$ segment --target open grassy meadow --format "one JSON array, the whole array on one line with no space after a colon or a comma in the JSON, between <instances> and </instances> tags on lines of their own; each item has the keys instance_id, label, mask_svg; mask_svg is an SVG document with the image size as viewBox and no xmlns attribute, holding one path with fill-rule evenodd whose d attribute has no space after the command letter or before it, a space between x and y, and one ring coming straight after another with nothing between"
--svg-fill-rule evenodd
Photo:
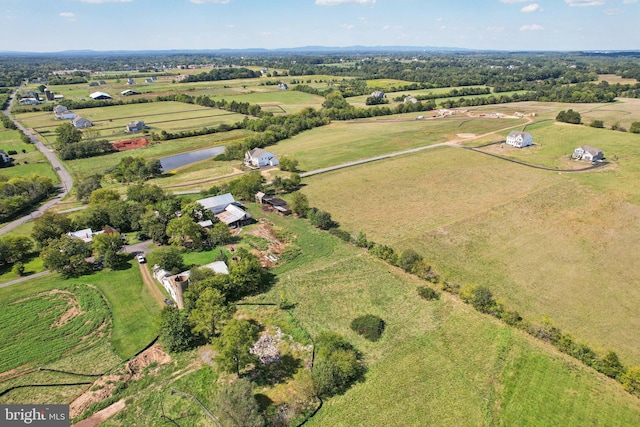
<instances>
[{"instance_id":1,"label":"open grassy meadow","mask_svg":"<svg viewBox=\"0 0 640 427\"><path fill-rule=\"evenodd\" d=\"M313 229L305 221L269 215L269 219L279 226L287 227L296 237L294 243L301 248L301 255L292 262L275 268L279 281L267 294L256 298L261 301L277 301L281 294L295 305L294 315L312 336L328 330L343 334L362 352L368 368L364 381L355 385L343 395L326 400L323 407L309 425L355 426L392 425L574 425L585 423L596 425L626 425L640 422L640 401L624 392L619 384L556 352L547 346L474 311L454 297L443 295L440 301L427 302L417 297L416 290L423 282L371 257L360 249L342 243L326 233ZM381 340L374 343L365 340L350 330L349 323L355 316L372 313L386 320L386 328Z\"/></svg>"},{"instance_id":2,"label":"open grassy meadow","mask_svg":"<svg viewBox=\"0 0 640 427\"><path fill-rule=\"evenodd\" d=\"M64 288L74 284L86 284L95 286L104 294L113 320L113 330L111 334L110 341L116 354L122 358L129 357L149 343L157 335L157 315L161 309L152 297L143 282L136 262L132 260L127 264L125 269L113 271L102 271L75 279L63 279L57 274L52 274L0 289L0 304L6 304L17 299L27 297L34 294Z\"/></svg>"},{"instance_id":3,"label":"open grassy meadow","mask_svg":"<svg viewBox=\"0 0 640 427\"><path fill-rule=\"evenodd\" d=\"M415 120L418 112L390 117L382 117L342 122L333 122L326 126L305 132L271 147L271 151L282 157L290 157L299 160L301 170L311 170L388 153L445 142L461 138L457 135L479 135L525 124L524 119L505 119L473 118L460 115L446 118Z\"/></svg>"},{"instance_id":4,"label":"open grassy meadow","mask_svg":"<svg viewBox=\"0 0 640 427\"><path fill-rule=\"evenodd\" d=\"M618 352L628 364L640 363L639 343L634 333L640 326L636 314L639 308L636 285L640 268L632 249L640 244L640 208L614 195L603 194L580 184L576 176L536 170L457 148L446 147L325 174L308 179L304 190L313 205L330 212L349 231L364 230L372 240L402 249L412 248L424 254L448 280L463 286L470 283L486 285L510 307L515 308L534 321L547 314L564 331L589 344L599 351L610 349Z\"/></svg>"},{"instance_id":5,"label":"open grassy meadow","mask_svg":"<svg viewBox=\"0 0 640 427\"><path fill-rule=\"evenodd\" d=\"M177 132L187 130L200 129L204 127L214 127L224 123L231 124L243 120L244 115L213 108L203 107L196 105L177 102L151 102L153 103L133 104L73 110L77 115L91 120L95 125L84 132L90 132L100 138L115 140L131 138L130 134L125 133L125 126L133 120L143 120L148 127L150 132ZM27 127L34 129L42 138L46 144L54 144L56 137L55 130L62 122L56 119L52 112L21 113L16 117Z\"/></svg>"}]
</instances>

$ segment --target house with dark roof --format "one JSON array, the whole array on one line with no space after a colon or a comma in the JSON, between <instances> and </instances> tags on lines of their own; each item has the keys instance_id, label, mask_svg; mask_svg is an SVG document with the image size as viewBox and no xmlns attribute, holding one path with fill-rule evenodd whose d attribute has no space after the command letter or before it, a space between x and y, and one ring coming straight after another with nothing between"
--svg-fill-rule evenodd
<instances>
[{"instance_id":1,"label":"house with dark roof","mask_svg":"<svg viewBox=\"0 0 640 427\"><path fill-rule=\"evenodd\" d=\"M373 91L370 96L374 98L386 98L386 94L384 92L380 91Z\"/></svg>"},{"instance_id":2,"label":"house with dark roof","mask_svg":"<svg viewBox=\"0 0 640 427\"><path fill-rule=\"evenodd\" d=\"M134 79L132 78L128 78L127 83L129 85L135 85L136 83Z\"/></svg>"},{"instance_id":3,"label":"house with dark roof","mask_svg":"<svg viewBox=\"0 0 640 427\"><path fill-rule=\"evenodd\" d=\"M288 90L288 85L285 83L279 83L278 86L279 89L282 90Z\"/></svg>"},{"instance_id":4,"label":"house with dark roof","mask_svg":"<svg viewBox=\"0 0 640 427\"><path fill-rule=\"evenodd\" d=\"M147 128L147 127L143 121L133 121L128 124L127 124L125 132L128 133L132 133L139 132Z\"/></svg>"},{"instance_id":5,"label":"house with dark roof","mask_svg":"<svg viewBox=\"0 0 640 427\"><path fill-rule=\"evenodd\" d=\"M78 129L84 129L93 126L92 122L85 118L79 117L77 117L72 120L72 124Z\"/></svg>"},{"instance_id":6,"label":"house with dark roof","mask_svg":"<svg viewBox=\"0 0 640 427\"><path fill-rule=\"evenodd\" d=\"M530 133L517 131L511 131L506 139L506 144L518 148L522 148L528 146L534 145L533 141L533 137Z\"/></svg>"},{"instance_id":7,"label":"house with dark roof","mask_svg":"<svg viewBox=\"0 0 640 427\"><path fill-rule=\"evenodd\" d=\"M10 157L5 151L0 149L0 166L3 167L8 166L13 162L13 158Z\"/></svg>"},{"instance_id":8,"label":"house with dark roof","mask_svg":"<svg viewBox=\"0 0 640 427\"><path fill-rule=\"evenodd\" d=\"M255 148L245 153L244 164L249 167L257 168L269 166L276 166L280 163L276 155L263 149L259 148Z\"/></svg>"},{"instance_id":9,"label":"house with dark roof","mask_svg":"<svg viewBox=\"0 0 640 427\"><path fill-rule=\"evenodd\" d=\"M278 212L284 215L289 215L291 212L291 210L287 203L283 200L274 196L268 195L262 192L257 192L255 198L258 203L268 205Z\"/></svg>"},{"instance_id":10,"label":"house with dark roof","mask_svg":"<svg viewBox=\"0 0 640 427\"><path fill-rule=\"evenodd\" d=\"M591 162L601 161L604 159L604 155L602 151L598 148L586 145L584 145L575 149L572 155L573 160L579 160Z\"/></svg>"}]
</instances>

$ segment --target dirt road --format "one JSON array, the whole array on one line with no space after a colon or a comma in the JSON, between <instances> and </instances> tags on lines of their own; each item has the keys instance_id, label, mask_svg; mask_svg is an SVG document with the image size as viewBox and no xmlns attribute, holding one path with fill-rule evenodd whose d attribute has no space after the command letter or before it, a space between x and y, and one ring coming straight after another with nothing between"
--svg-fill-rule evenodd
<instances>
[{"instance_id":1,"label":"dirt road","mask_svg":"<svg viewBox=\"0 0 640 427\"><path fill-rule=\"evenodd\" d=\"M146 264L139 264L140 271L144 282L147 286L155 300L157 301L160 306L164 307L165 303L164 304L165 297L161 291L158 287L151 274Z\"/></svg>"}]
</instances>

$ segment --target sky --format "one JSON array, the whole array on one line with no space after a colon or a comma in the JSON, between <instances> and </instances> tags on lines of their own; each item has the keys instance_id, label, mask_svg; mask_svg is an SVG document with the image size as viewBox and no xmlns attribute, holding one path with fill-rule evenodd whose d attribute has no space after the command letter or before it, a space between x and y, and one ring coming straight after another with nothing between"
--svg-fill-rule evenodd
<instances>
[{"instance_id":1,"label":"sky","mask_svg":"<svg viewBox=\"0 0 640 427\"><path fill-rule=\"evenodd\" d=\"M312 46L424 46L495 50L640 50L640 0L257 0L0 0L0 20L3 36L0 40L0 51L51 52L70 50L131 50L281 48Z\"/></svg>"}]
</instances>

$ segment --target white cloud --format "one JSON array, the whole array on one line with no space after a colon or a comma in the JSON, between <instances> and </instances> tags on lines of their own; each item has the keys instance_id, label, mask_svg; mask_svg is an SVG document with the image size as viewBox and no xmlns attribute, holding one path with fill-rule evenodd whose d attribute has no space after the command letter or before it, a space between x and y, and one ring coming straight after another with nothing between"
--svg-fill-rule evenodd
<instances>
[{"instance_id":1,"label":"white cloud","mask_svg":"<svg viewBox=\"0 0 640 427\"><path fill-rule=\"evenodd\" d=\"M540 11L542 10L540 5L536 3L532 3L523 7L521 10L521 12L526 13L530 13Z\"/></svg>"},{"instance_id":2,"label":"white cloud","mask_svg":"<svg viewBox=\"0 0 640 427\"><path fill-rule=\"evenodd\" d=\"M355 26L351 24L343 24L342 23L341 28L348 30L351 30L355 28Z\"/></svg>"},{"instance_id":3,"label":"white cloud","mask_svg":"<svg viewBox=\"0 0 640 427\"><path fill-rule=\"evenodd\" d=\"M606 4L606 0L565 0L565 3L572 7L598 6L600 6Z\"/></svg>"},{"instance_id":4,"label":"white cloud","mask_svg":"<svg viewBox=\"0 0 640 427\"><path fill-rule=\"evenodd\" d=\"M352 4L365 5L370 4L372 5L376 3L376 0L316 0L315 3L316 5L327 6L332 6L346 4Z\"/></svg>"},{"instance_id":5,"label":"white cloud","mask_svg":"<svg viewBox=\"0 0 640 427\"><path fill-rule=\"evenodd\" d=\"M491 26L486 28L486 31L490 32L499 33L504 32L505 28L502 26Z\"/></svg>"},{"instance_id":6,"label":"white cloud","mask_svg":"<svg viewBox=\"0 0 640 427\"><path fill-rule=\"evenodd\" d=\"M522 25L524 26L520 27L520 31L539 31L544 29L544 27L538 24L532 24L530 25Z\"/></svg>"},{"instance_id":7,"label":"white cloud","mask_svg":"<svg viewBox=\"0 0 640 427\"><path fill-rule=\"evenodd\" d=\"M637 0L623 0L622 4L629 4L636 3L639 1Z\"/></svg>"},{"instance_id":8,"label":"white cloud","mask_svg":"<svg viewBox=\"0 0 640 427\"><path fill-rule=\"evenodd\" d=\"M230 3L231 0L190 0L192 3L197 4L204 4L211 3L222 4L226 4Z\"/></svg>"},{"instance_id":9,"label":"white cloud","mask_svg":"<svg viewBox=\"0 0 640 427\"><path fill-rule=\"evenodd\" d=\"M134 0L81 0L81 2L88 3L98 4L107 3L122 3L131 2Z\"/></svg>"},{"instance_id":10,"label":"white cloud","mask_svg":"<svg viewBox=\"0 0 640 427\"><path fill-rule=\"evenodd\" d=\"M76 16L74 13L70 12L62 12L58 14L60 15L59 16L66 19L66 20L70 22L74 22L76 20Z\"/></svg>"},{"instance_id":11,"label":"white cloud","mask_svg":"<svg viewBox=\"0 0 640 427\"><path fill-rule=\"evenodd\" d=\"M608 9L604 11L604 14L609 16L618 15L623 13L623 11L619 9Z\"/></svg>"},{"instance_id":12,"label":"white cloud","mask_svg":"<svg viewBox=\"0 0 640 427\"><path fill-rule=\"evenodd\" d=\"M503 3L511 4L512 3L520 3L525 2L530 0L499 0Z\"/></svg>"}]
</instances>

